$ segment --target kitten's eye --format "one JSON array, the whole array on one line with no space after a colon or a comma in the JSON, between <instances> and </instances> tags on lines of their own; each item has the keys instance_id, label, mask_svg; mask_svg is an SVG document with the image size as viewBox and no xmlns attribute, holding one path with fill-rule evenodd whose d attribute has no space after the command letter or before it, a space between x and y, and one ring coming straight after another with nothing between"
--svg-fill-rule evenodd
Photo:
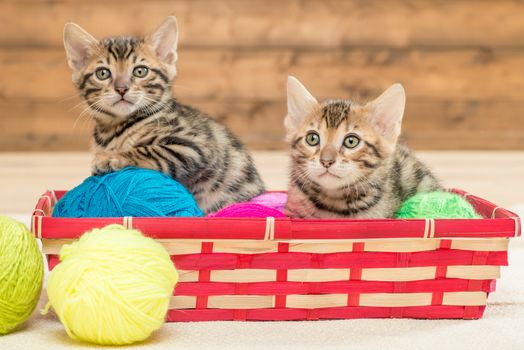
<instances>
[{"instance_id":1,"label":"kitten's eye","mask_svg":"<svg viewBox=\"0 0 524 350\"><path fill-rule=\"evenodd\" d=\"M96 77L100 80L105 80L111 77L111 72L106 68L98 68L95 73Z\"/></svg>"},{"instance_id":2,"label":"kitten's eye","mask_svg":"<svg viewBox=\"0 0 524 350\"><path fill-rule=\"evenodd\" d=\"M149 69L147 67L143 66L137 66L139 67L135 67L133 71L133 75L136 77L141 78L145 77L148 73Z\"/></svg>"},{"instance_id":3,"label":"kitten's eye","mask_svg":"<svg viewBox=\"0 0 524 350\"><path fill-rule=\"evenodd\" d=\"M315 132L309 132L306 136L306 143L311 146L315 146L319 144L320 140L320 139L319 135Z\"/></svg>"},{"instance_id":4,"label":"kitten's eye","mask_svg":"<svg viewBox=\"0 0 524 350\"><path fill-rule=\"evenodd\" d=\"M343 145L347 148L352 149L358 146L360 142L359 136L358 138L356 135L347 135L343 142Z\"/></svg>"}]
</instances>

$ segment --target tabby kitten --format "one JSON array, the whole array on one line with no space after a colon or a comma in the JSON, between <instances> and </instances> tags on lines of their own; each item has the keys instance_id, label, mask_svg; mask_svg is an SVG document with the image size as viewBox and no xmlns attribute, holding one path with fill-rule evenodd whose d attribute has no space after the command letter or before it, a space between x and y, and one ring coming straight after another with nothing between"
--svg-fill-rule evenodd
<instances>
[{"instance_id":1,"label":"tabby kitten","mask_svg":"<svg viewBox=\"0 0 524 350\"><path fill-rule=\"evenodd\" d=\"M76 24L70 23L65 25L64 42L69 66L72 70L73 81L84 97L95 121L93 175L114 171L130 165L162 171L185 185L195 197L200 208L207 214L234 202L246 201L264 191L264 186L251 158L239 140L223 125L193 107L181 104L173 98L171 88L176 72L178 31L175 17L168 17L158 29L147 38L125 37L114 37L99 41Z\"/></svg>"},{"instance_id":2,"label":"tabby kitten","mask_svg":"<svg viewBox=\"0 0 524 350\"><path fill-rule=\"evenodd\" d=\"M423 163L417 160L405 146L397 143L400 132L405 103L405 95L403 87L399 84L394 84L375 100L366 104L359 104L346 100L331 100L319 103L296 78L289 76L287 85L288 113L285 119L288 141L291 147L291 173L286 210L287 214L292 217L335 218L345 217L364 218L392 217L404 200L417 192L442 189L439 183Z\"/></svg>"}]
</instances>

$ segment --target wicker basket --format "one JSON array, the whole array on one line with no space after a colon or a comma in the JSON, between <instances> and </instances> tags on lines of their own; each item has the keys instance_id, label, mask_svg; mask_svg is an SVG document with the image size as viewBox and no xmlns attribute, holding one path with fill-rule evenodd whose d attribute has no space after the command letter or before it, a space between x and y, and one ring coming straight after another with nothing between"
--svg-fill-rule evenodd
<instances>
[{"instance_id":1,"label":"wicker basket","mask_svg":"<svg viewBox=\"0 0 524 350\"><path fill-rule=\"evenodd\" d=\"M516 214L460 190L453 190L466 197L484 219L370 220L310 220L282 218L130 218L51 218L50 214L55 203L65 191L48 191L39 200L33 214L32 231L41 240L51 269L58 263L57 255L62 245L69 243L87 230L115 223L138 229L162 243L169 252L180 273L180 281L171 300L167 321L253 320L306 320L360 318L453 318L476 319L483 315L488 294L494 291L501 265L507 265L508 238L520 235L520 223Z\"/></svg>"}]
</instances>

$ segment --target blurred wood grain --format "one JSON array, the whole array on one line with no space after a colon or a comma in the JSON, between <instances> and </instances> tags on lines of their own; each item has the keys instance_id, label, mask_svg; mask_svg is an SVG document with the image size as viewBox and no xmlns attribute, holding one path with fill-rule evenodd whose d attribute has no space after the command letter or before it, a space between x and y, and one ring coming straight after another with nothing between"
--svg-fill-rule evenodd
<instances>
[{"instance_id":1,"label":"blurred wood grain","mask_svg":"<svg viewBox=\"0 0 524 350\"><path fill-rule=\"evenodd\" d=\"M144 34L156 27L167 14L175 14L179 20L180 36L179 75L174 85L175 95L183 102L193 104L226 123L250 147L256 149L284 149L282 120L285 113L285 83L288 73L297 76L318 99L335 98L367 99L375 96L392 83L399 81L407 88L407 106L403 127L404 137L412 147L422 149L524 149L524 1L428 1L392 0L388 1L298 0L281 1L273 0L219 0L215 1L193 0L158 1L118 0L5 0L0 3L0 65L2 69L0 89L0 150L86 150L89 146L91 125L84 119L77 119L83 108L72 84L62 45L62 30L64 22L75 21L98 37L119 34Z\"/></svg>"},{"instance_id":2,"label":"blurred wood grain","mask_svg":"<svg viewBox=\"0 0 524 350\"><path fill-rule=\"evenodd\" d=\"M313 94L320 98L349 98L355 95L363 97L375 96L392 83L399 81L403 83L409 99L421 97L430 98L444 98L456 100L478 99L491 100L524 100L524 52L510 50L490 51L483 49L442 50L350 49L325 50L261 49L251 50L210 48L206 49L180 49L176 87L178 96L205 99L227 98L234 99L285 99L285 84L288 73L297 76ZM45 99L71 95L76 92L71 82L71 74L66 64L65 55L62 49L32 49L0 49L0 59L5 83L0 86L0 96L4 98L18 97Z\"/></svg>"},{"instance_id":3,"label":"blurred wood grain","mask_svg":"<svg viewBox=\"0 0 524 350\"><path fill-rule=\"evenodd\" d=\"M181 46L288 47L310 47L319 48L362 45L367 46L394 46L398 47L419 46L461 46L519 47L524 44L523 1L471 0L444 1L440 0L278 0L166 0L162 1L110 0L3 0L0 6L0 21L4 28L0 33L0 44L17 46L29 44L40 47L61 46L62 42L60 34L66 21L76 21L99 37L118 34L141 34L156 27L165 16L171 14L176 15L180 25Z\"/></svg>"},{"instance_id":4,"label":"blurred wood grain","mask_svg":"<svg viewBox=\"0 0 524 350\"><path fill-rule=\"evenodd\" d=\"M417 149L427 149L429 145L436 150L462 149L466 150L485 149L511 149L524 143L524 123L514 123L522 118L524 102L488 102L468 101L464 102L431 100L421 100L409 101L406 109L403 128L403 136L409 145ZM0 109L5 114L0 120L0 132L6 132L0 139L0 149L45 151L56 150L84 150L89 147L92 125L89 121L89 114L79 117L85 106L74 107L78 101L46 102L27 103L22 99L15 99L6 104L0 101ZM229 125L233 131L247 144L254 149L276 150L285 148L282 120L285 113L285 101L253 100L208 102L204 99L182 99L181 102L191 104Z\"/></svg>"}]
</instances>

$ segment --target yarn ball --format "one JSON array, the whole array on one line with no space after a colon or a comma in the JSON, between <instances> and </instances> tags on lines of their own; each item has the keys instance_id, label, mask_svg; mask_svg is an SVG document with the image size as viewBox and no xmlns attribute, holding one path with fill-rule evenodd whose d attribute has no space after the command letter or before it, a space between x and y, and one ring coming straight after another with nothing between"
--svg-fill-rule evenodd
<instances>
[{"instance_id":1,"label":"yarn ball","mask_svg":"<svg viewBox=\"0 0 524 350\"><path fill-rule=\"evenodd\" d=\"M178 275L167 251L153 239L145 237L137 230L127 229L120 225L110 225L100 229L95 229L86 233L76 242L62 247L60 253L60 263L50 272L47 288L49 304L55 311L69 336L73 339L104 345L122 345L141 341L147 338L163 324L173 290L178 279Z\"/></svg>"},{"instance_id":2,"label":"yarn ball","mask_svg":"<svg viewBox=\"0 0 524 350\"><path fill-rule=\"evenodd\" d=\"M456 218L481 218L481 216L475 212L475 210L469 202L460 195L449 192L429 192L425 193L419 193L407 199L400 207L395 216L399 218L407 219L412 218L423 218L442 219L447 218L451 219Z\"/></svg>"},{"instance_id":3,"label":"yarn ball","mask_svg":"<svg viewBox=\"0 0 524 350\"><path fill-rule=\"evenodd\" d=\"M0 216L0 335L6 334L28 319L38 302L42 285L43 273L43 259L36 240L32 233L23 224L4 216Z\"/></svg>"},{"instance_id":4,"label":"yarn ball","mask_svg":"<svg viewBox=\"0 0 524 350\"><path fill-rule=\"evenodd\" d=\"M267 192L253 198L248 202L258 204L275 209L283 213L288 198L287 193L283 192Z\"/></svg>"},{"instance_id":5,"label":"yarn ball","mask_svg":"<svg viewBox=\"0 0 524 350\"><path fill-rule=\"evenodd\" d=\"M115 172L90 177L78 186L66 193L57 203L53 212L53 217L120 217L124 216L145 217L164 217L168 216L187 217L198 217L204 215L198 207L193 197L185 187L167 175L157 171L132 167L128 167Z\"/></svg>"},{"instance_id":6,"label":"yarn ball","mask_svg":"<svg viewBox=\"0 0 524 350\"><path fill-rule=\"evenodd\" d=\"M236 203L226 207L222 209L215 213L209 215L209 217L252 217L250 218L259 217L285 217L285 215L280 211L270 207L265 206L258 204L252 203L246 202L248 203Z\"/></svg>"}]
</instances>

